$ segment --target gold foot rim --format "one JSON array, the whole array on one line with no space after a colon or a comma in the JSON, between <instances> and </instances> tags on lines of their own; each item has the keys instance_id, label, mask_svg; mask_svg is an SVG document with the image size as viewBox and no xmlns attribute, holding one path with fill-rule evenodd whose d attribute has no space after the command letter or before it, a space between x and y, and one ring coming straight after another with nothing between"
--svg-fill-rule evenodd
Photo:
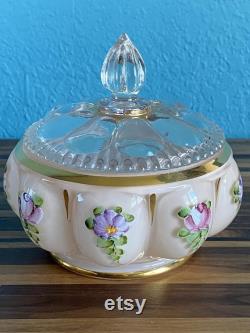
<instances>
[{"instance_id":1,"label":"gold foot rim","mask_svg":"<svg viewBox=\"0 0 250 333\"><path fill-rule=\"evenodd\" d=\"M142 271L132 272L111 273L105 272L100 272L88 270L74 265L65 261L65 260L61 258L57 255L53 253L50 254L56 262L65 269L83 276L96 278L103 279L113 279L117 280L132 279L136 279L150 277L164 273L183 265L186 261L190 259L192 255L191 255L177 259L172 263L168 265L160 267L155 269Z\"/></svg>"}]
</instances>

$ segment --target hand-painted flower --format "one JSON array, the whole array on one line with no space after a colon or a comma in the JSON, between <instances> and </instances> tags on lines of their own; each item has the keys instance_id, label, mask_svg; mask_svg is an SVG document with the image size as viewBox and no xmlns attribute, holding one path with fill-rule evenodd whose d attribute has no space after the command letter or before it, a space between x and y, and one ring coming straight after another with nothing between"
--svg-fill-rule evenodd
<instances>
[{"instance_id":1,"label":"hand-painted flower","mask_svg":"<svg viewBox=\"0 0 250 333\"><path fill-rule=\"evenodd\" d=\"M202 202L192 208L189 214L189 215L184 218L184 224L185 226L191 233L206 229L209 227L209 224L211 216L211 210L207 205L206 203Z\"/></svg>"},{"instance_id":2,"label":"hand-painted flower","mask_svg":"<svg viewBox=\"0 0 250 333\"><path fill-rule=\"evenodd\" d=\"M238 180L238 189L237 194L238 202L240 203L242 202L243 192L243 183L241 175Z\"/></svg>"},{"instance_id":3,"label":"hand-painted flower","mask_svg":"<svg viewBox=\"0 0 250 333\"><path fill-rule=\"evenodd\" d=\"M106 239L111 238L118 238L129 230L129 228L128 224L125 219L121 214L117 214L114 210L106 209L102 214L95 216L94 221L94 231L96 235L102 237Z\"/></svg>"},{"instance_id":4,"label":"hand-painted flower","mask_svg":"<svg viewBox=\"0 0 250 333\"><path fill-rule=\"evenodd\" d=\"M240 205L242 201L243 191L243 185L242 178L240 175L239 178L233 185L232 192L232 198L234 203L238 203Z\"/></svg>"},{"instance_id":5,"label":"hand-painted flower","mask_svg":"<svg viewBox=\"0 0 250 333\"><path fill-rule=\"evenodd\" d=\"M29 193L24 192L18 197L19 205L20 217L27 222L31 223L36 225L40 223L42 219L44 214L42 209L34 204L34 202L32 198Z\"/></svg>"},{"instance_id":6,"label":"hand-painted flower","mask_svg":"<svg viewBox=\"0 0 250 333\"><path fill-rule=\"evenodd\" d=\"M240 203L242 201L243 193L243 183L241 175L239 178L239 193Z\"/></svg>"}]
</instances>

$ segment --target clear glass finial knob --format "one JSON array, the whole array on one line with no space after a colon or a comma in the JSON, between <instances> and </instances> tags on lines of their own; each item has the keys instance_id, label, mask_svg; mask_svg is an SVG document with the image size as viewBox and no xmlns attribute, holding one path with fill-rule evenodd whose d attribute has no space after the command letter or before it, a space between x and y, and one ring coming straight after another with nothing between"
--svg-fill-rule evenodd
<instances>
[{"instance_id":1,"label":"clear glass finial knob","mask_svg":"<svg viewBox=\"0 0 250 333\"><path fill-rule=\"evenodd\" d=\"M103 86L112 92L114 98L130 98L138 94L139 91L144 82L145 74L145 67L144 62L139 52L133 44L127 35L128 34L123 33L119 38L113 47L108 52L103 64L101 71L101 78Z\"/></svg>"}]
</instances>

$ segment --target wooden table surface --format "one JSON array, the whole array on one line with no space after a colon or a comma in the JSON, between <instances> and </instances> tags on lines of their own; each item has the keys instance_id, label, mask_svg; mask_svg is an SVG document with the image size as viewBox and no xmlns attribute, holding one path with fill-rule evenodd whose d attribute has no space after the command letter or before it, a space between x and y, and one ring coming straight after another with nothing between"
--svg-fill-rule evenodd
<instances>
[{"instance_id":1,"label":"wooden table surface","mask_svg":"<svg viewBox=\"0 0 250 333\"><path fill-rule=\"evenodd\" d=\"M10 209L5 199L2 183L4 167L9 154L16 142L11 140L1 140L0 145L0 332L44 332L48 333L53 332L103 332L154 332L219 332L250 332L250 141L231 141L235 156L242 173L244 184L243 203L238 215L230 226L215 237L208 239L199 251L183 266L157 277L140 280L124 281L115 281L86 278L67 271L57 265L46 251L34 246L24 233L17 217ZM107 298L115 299L120 296L127 298L146 298L147 300L143 313L138 316L132 311L105 311L104 302Z\"/></svg>"}]
</instances>

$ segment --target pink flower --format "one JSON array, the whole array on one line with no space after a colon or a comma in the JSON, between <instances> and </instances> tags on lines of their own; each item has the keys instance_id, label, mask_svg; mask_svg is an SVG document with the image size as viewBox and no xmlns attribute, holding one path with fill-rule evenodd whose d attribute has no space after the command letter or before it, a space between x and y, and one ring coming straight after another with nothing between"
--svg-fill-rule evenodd
<instances>
[{"instance_id":1,"label":"pink flower","mask_svg":"<svg viewBox=\"0 0 250 333\"><path fill-rule=\"evenodd\" d=\"M208 229L211 216L211 210L207 205L206 203L202 202L192 208L188 216L184 218L184 224L187 229L192 233L196 232L201 230Z\"/></svg>"},{"instance_id":2,"label":"pink flower","mask_svg":"<svg viewBox=\"0 0 250 333\"><path fill-rule=\"evenodd\" d=\"M36 225L40 223L42 219L44 214L42 208L36 206L32 198L28 193L25 192L20 195L18 199L19 203L19 207L20 217L27 222L31 223Z\"/></svg>"}]
</instances>

